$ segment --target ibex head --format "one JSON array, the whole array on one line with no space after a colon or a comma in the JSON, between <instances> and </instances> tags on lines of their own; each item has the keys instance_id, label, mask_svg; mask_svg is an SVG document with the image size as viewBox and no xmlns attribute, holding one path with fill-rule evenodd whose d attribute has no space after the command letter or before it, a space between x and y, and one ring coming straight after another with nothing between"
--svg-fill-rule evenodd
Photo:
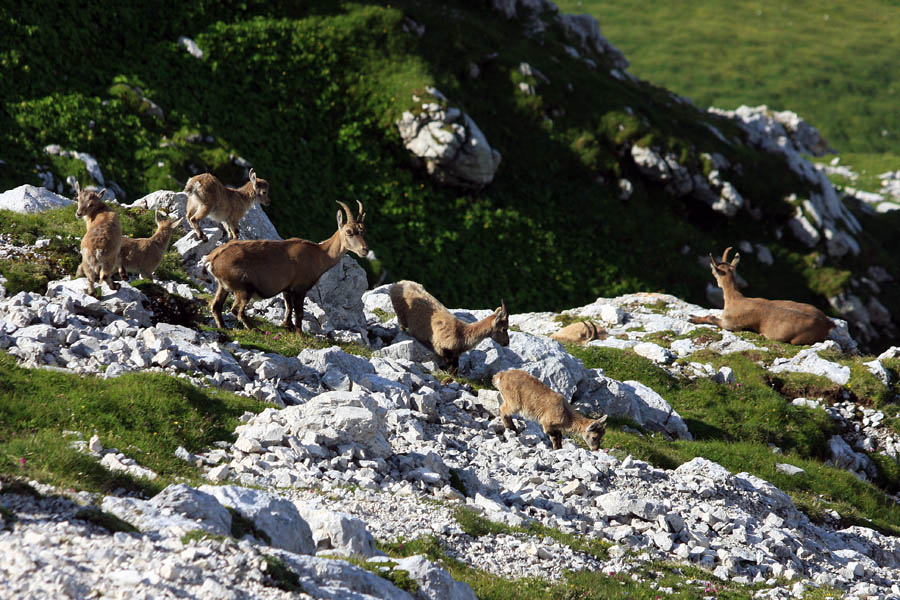
<instances>
[{"instance_id":1,"label":"ibex head","mask_svg":"<svg viewBox=\"0 0 900 600\"><path fill-rule=\"evenodd\" d=\"M496 342L502 346L508 346L509 342L508 327L508 310L504 300L501 300L501 306L495 309L492 324L491 338Z\"/></svg>"},{"instance_id":2,"label":"ibex head","mask_svg":"<svg viewBox=\"0 0 900 600\"><path fill-rule=\"evenodd\" d=\"M731 262L728 262L728 255L733 247L727 247L723 254L721 261L716 260L710 253L710 262L711 270L719 286L725 289L723 283L728 283L734 286L734 277L735 271L740 259L740 254L737 252Z\"/></svg>"},{"instance_id":3,"label":"ibex head","mask_svg":"<svg viewBox=\"0 0 900 600\"><path fill-rule=\"evenodd\" d=\"M102 199L106 192L106 188L102 189L98 192L91 190L82 189L76 181L75 187L77 204L76 213L76 217L81 218L92 215L105 205Z\"/></svg>"},{"instance_id":4,"label":"ibex head","mask_svg":"<svg viewBox=\"0 0 900 600\"><path fill-rule=\"evenodd\" d=\"M259 201L260 205L267 206L270 204L270 199L268 195L269 185L266 180L257 178L255 171L252 167L249 173L249 178L252 185L254 198Z\"/></svg>"},{"instance_id":5,"label":"ibex head","mask_svg":"<svg viewBox=\"0 0 900 600\"><path fill-rule=\"evenodd\" d=\"M601 447L601 443L605 435L606 429L607 415L603 415L592 423L583 434L583 438L588 445L591 451L598 451Z\"/></svg>"},{"instance_id":6,"label":"ibex head","mask_svg":"<svg viewBox=\"0 0 900 600\"><path fill-rule=\"evenodd\" d=\"M336 201L343 208L346 218L339 209L337 212L337 223L343 246L348 250L353 252L361 258L365 257L368 253L368 247L364 237L365 231L365 227L363 223L365 216L363 206L359 200L357 200L359 209L358 216L354 218L350 209L344 202Z\"/></svg>"},{"instance_id":7,"label":"ibex head","mask_svg":"<svg viewBox=\"0 0 900 600\"><path fill-rule=\"evenodd\" d=\"M179 226L185 218L183 217L178 219L177 221L172 218L165 215L158 210L155 210L155 220L158 230L171 230Z\"/></svg>"}]
</instances>

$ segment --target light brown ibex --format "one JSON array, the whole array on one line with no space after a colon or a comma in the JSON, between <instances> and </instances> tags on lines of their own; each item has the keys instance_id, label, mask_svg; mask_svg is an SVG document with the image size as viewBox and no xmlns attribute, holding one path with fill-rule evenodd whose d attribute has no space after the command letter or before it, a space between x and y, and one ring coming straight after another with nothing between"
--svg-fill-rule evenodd
<instances>
[{"instance_id":1,"label":"light brown ibex","mask_svg":"<svg viewBox=\"0 0 900 600\"><path fill-rule=\"evenodd\" d=\"M585 417L575 410L564 396L552 390L537 378L521 370L511 369L494 374L491 382L500 392L503 401L500 407L500 412L504 427L518 434L512 418L516 414L538 422L550 439L554 450L561 449L563 431L579 433L592 451L598 450L606 430L607 414L596 420Z\"/></svg>"},{"instance_id":2,"label":"light brown ibex","mask_svg":"<svg viewBox=\"0 0 900 600\"><path fill-rule=\"evenodd\" d=\"M724 309L720 317L710 316L691 316L690 321L696 324L711 324L731 331L746 330L754 331L771 340L806 345L823 341L835 325L820 309L808 304L791 301L744 297L737 289L735 283L735 271L740 259L740 253L736 254L731 262L727 262L731 246L724 251L720 262L710 255L710 265L713 274L724 295Z\"/></svg>"},{"instance_id":3,"label":"light brown ibex","mask_svg":"<svg viewBox=\"0 0 900 600\"><path fill-rule=\"evenodd\" d=\"M369 251L364 237L365 229L363 222L365 217L362 204L358 201L359 213L355 219L345 203L338 201L347 216L343 219L340 209L337 213L338 229L331 237L320 243L294 238L286 240L232 240L218 247L207 256L210 271L218 283L218 289L210 307L218 327L225 328L221 312L229 291L233 292L235 297L231 311L248 330L254 328L245 315L246 306L252 298L270 298L282 292L286 308L283 326L291 329L294 314L293 327L296 332L302 332L303 303L306 294L326 271L335 265L348 250L364 258Z\"/></svg>"},{"instance_id":4,"label":"light brown ibex","mask_svg":"<svg viewBox=\"0 0 900 600\"><path fill-rule=\"evenodd\" d=\"M84 190L76 183L77 204L76 217L83 218L86 224L86 231L81 241L81 250L82 260L76 272L76 277L83 275L88 279L88 295L93 295L96 281L103 280L115 291L121 286L111 278L117 269L122 238L122 232L118 214L101 199L107 189L103 189L99 192Z\"/></svg>"},{"instance_id":5,"label":"light brown ibex","mask_svg":"<svg viewBox=\"0 0 900 600\"><path fill-rule=\"evenodd\" d=\"M266 180L257 178L255 171L251 168L248 182L239 188L231 188L224 186L213 174L205 173L191 177L187 182L183 191L188 195L185 217L199 240L208 241L207 237L200 228L199 223L202 219L207 217L222 223L230 239L237 239L239 232L239 222L256 201L265 206L271 204L268 193L269 185Z\"/></svg>"},{"instance_id":6,"label":"light brown ibex","mask_svg":"<svg viewBox=\"0 0 900 600\"><path fill-rule=\"evenodd\" d=\"M151 238L133 238L123 237L120 252L119 274L122 279L126 279L128 273L139 273L142 278L151 279L154 271L160 264L167 249L173 232L183 222L183 217L177 221L170 218L165 218L156 210L155 217L157 229Z\"/></svg>"},{"instance_id":7,"label":"light brown ibex","mask_svg":"<svg viewBox=\"0 0 900 600\"><path fill-rule=\"evenodd\" d=\"M603 328L593 321L579 321L566 326L550 336L553 339L562 343L573 343L582 344L594 340L604 340L607 336L607 332Z\"/></svg>"},{"instance_id":8,"label":"light brown ibex","mask_svg":"<svg viewBox=\"0 0 900 600\"><path fill-rule=\"evenodd\" d=\"M458 372L459 355L473 347L489 336L503 347L509 344L508 328L508 311L504 301L491 315L474 323L466 323L456 317L418 283L410 281L399 281L391 287L389 294L401 329L408 332L413 338L426 345L449 364L449 371L452 375Z\"/></svg>"}]
</instances>

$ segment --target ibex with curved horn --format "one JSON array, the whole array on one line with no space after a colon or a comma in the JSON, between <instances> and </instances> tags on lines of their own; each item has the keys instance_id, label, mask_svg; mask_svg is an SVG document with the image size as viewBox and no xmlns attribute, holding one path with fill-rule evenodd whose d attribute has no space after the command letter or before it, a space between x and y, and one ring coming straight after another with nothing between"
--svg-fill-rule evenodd
<instances>
[{"instance_id":1,"label":"ibex with curved horn","mask_svg":"<svg viewBox=\"0 0 900 600\"><path fill-rule=\"evenodd\" d=\"M710 255L710 265L713 274L724 295L724 309L720 317L708 316L703 317L691 316L690 321L697 324L711 324L731 331L748 330L757 332L769 339L794 344L813 344L824 340L835 325L820 309L808 304L791 301L744 297L737 289L735 283L735 271L740 259L739 253L728 263L728 254L732 248L728 247L723 254L720 262Z\"/></svg>"},{"instance_id":2,"label":"ibex with curved horn","mask_svg":"<svg viewBox=\"0 0 900 600\"><path fill-rule=\"evenodd\" d=\"M230 239L237 239L239 232L238 223L256 201L265 206L271 203L268 195L269 185L266 180L257 178L255 171L251 168L249 174L249 181L240 188L230 188L225 186L213 175L209 173L200 174L190 178L186 184L184 191L188 196L185 215L197 238L205 242L208 238L199 227L199 222L206 217L222 223Z\"/></svg>"},{"instance_id":3,"label":"ibex with curved horn","mask_svg":"<svg viewBox=\"0 0 900 600\"><path fill-rule=\"evenodd\" d=\"M365 228L363 223L365 216L362 203L358 201L359 213L355 219L346 203L338 201L346 216L339 210L337 214L338 229L331 237L320 243L294 238L286 240L232 240L218 247L207 256L210 271L218 283L218 291L209 306L219 328L225 328L221 311L229 291L234 293L235 299L231 310L245 327L252 330L253 326L246 318L245 309L251 298L269 298L283 292L286 309L283 326L291 329L293 313L293 329L298 332L302 331L303 303L306 294L326 271L335 265L348 250L361 257L367 256L368 248L364 238Z\"/></svg>"}]
</instances>

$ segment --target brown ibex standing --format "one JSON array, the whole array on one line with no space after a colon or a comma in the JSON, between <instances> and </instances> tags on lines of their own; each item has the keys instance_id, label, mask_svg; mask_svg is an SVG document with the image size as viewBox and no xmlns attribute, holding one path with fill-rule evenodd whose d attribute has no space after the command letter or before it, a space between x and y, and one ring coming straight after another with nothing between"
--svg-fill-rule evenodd
<instances>
[{"instance_id":1,"label":"brown ibex standing","mask_svg":"<svg viewBox=\"0 0 900 600\"><path fill-rule=\"evenodd\" d=\"M176 220L162 217L157 210L155 216L157 230L151 238L133 238L123 237L121 246L119 272L122 279L126 279L128 273L139 273L142 278L151 279L154 270L159 266L168 247L172 233L182 222L184 218Z\"/></svg>"},{"instance_id":2,"label":"brown ibex standing","mask_svg":"<svg viewBox=\"0 0 900 600\"><path fill-rule=\"evenodd\" d=\"M294 314L293 327L297 332L302 332L303 303L306 294L326 271L335 265L348 250L362 257L366 256L368 248L364 238L365 228L363 224L365 215L362 204L358 201L359 213L355 219L345 203L338 201L347 217L343 219L340 209L337 213L338 229L331 237L320 243L294 238L286 240L232 240L218 247L207 256L210 271L218 282L218 289L210 307L218 327L225 328L221 312L229 291L233 292L235 297L231 311L248 330L254 328L245 315L246 306L252 297L269 298L282 292L286 308L283 326L291 329Z\"/></svg>"},{"instance_id":3,"label":"brown ibex standing","mask_svg":"<svg viewBox=\"0 0 900 600\"><path fill-rule=\"evenodd\" d=\"M213 175L209 173L200 174L190 178L186 184L184 191L188 196L186 207L186 218L199 240L208 241L207 237L200 228L199 223L202 219L208 217L222 223L230 239L237 239L239 232L238 224L256 200L265 207L271 203L268 194L269 185L267 181L257 178L255 171L251 168L249 175L249 182L238 188L227 188Z\"/></svg>"},{"instance_id":4,"label":"brown ibex standing","mask_svg":"<svg viewBox=\"0 0 900 600\"><path fill-rule=\"evenodd\" d=\"M518 433L511 416L518 414L538 422L550 439L553 449L557 450L561 448L563 431L572 431L581 435L592 451L599 449L606 430L607 414L596 420L585 417L576 411L562 395L552 390L537 378L521 370L511 369L494 374L491 382L500 392L503 401L500 407L500 413L504 426L514 432Z\"/></svg>"},{"instance_id":5,"label":"brown ibex standing","mask_svg":"<svg viewBox=\"0 0 900 600\"><path fill-rule=\"evenodd\" d=\"M408 332L415 339L428 346L449 364L449 372L454 375L458 370L459 355L473 347L489 336L503 347L509 345L508 326L508 311L504 301L491 315L474 323L466 323L457 318L419 284L411 281L399 281L391 287L389 294L401 329Z\"/></svg>"},{"instance_id":6,"label":"brown ibex standing","mask_svg":"<svg viewBox=\"0 0 900 600\"><path fill-rule=\"evenodd\" d=\"M746 330L754 331L769 339L794 344L813 344L824 340L835 325L820 309L808 304L791 301L744 297L737 289L735 283L735 270L740 258L738 253L729 264L728 260L729 246L722 255L722 260L718 261L710 255L710 264L712 272L724 296L724 309L720 317L710 316L691 316L690 321L696 324L711 324L731 331Z\"/></svg>"},{"instance_id":7,"label":"brown ibex standing","mask_svg":"<svg viewBox=\"0 0 900 600\"><path fill-rule=\"evenodd\" d=\"M102 200L105 188L99 192L84 190L76 183L77 204L76 217L83 218L86 224L86 231L81 241L81 250L82 260L76 272L76 278L83 274L88 279L88 294L93 296L95 281L103 280L114 290L119 290L119 284L111 279L117 269L122 238L122 232L118 214Z\"/></svg>"}]
</instances>

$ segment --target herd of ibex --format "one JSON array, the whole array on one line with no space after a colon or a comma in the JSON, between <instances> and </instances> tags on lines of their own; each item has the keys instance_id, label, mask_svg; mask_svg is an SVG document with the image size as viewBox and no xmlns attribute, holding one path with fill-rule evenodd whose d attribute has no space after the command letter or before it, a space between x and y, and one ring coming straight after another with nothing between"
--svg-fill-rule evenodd
<instances>
[{"instance_id":1,"label":"herd of ibex","mask_svg":"<svg viewBox=\"0 0 900 600\"><path fill-rule=\"evenodd\" d=\"M75 277L86 276L91 296L97 281L104 281L115 291L120 285L111 278L118 271L123 280L130 271L149 279L164 256L173 232L185 218L198 239L207 240L198 223L206 216L222 223L230 239L209 253L205 260L219 287L209 306L218 327L225 328L222 312L229 291L235 295L231 311L248 330L254 327L244 313L252 298L270 298L282 293L285 306L284 327L301 333L304 297L326 271L336 265L348 250L363 258L367 253L363 207L360 201L356 218L345 203L338 201L337 232L320 244L297 238L282 240L238 240L238 224L254 202L269 205L268 183L250 170L249 182L237 190L223 186L215 176L207 173L190 178L184 190L188 197L185 217L175 220L156 213L157 232L150 238L134 239L123 237L117 213L102 201L104 191L83 190L76 183L77 217L85 219L86 232L81 241L82 260ZM400 329L428 347L445 362L452 376L458 372L460 355L489 337L502 346L509 345L509 314L504 300L488 317L470 324L457 318L417 282L399 280L388 291ZM835 325L822 311L808 304L745 297L735 288L735 272L740 255L728 262L729 247L718 261L710 256L711 271L724 294L724 309L720 316L691 316L691 323L714 325L725 329L755 331L770 339L795 344L810 344L824 340ZM517 432L511 417L516 414L539 422L555 450L561 448L562 431L578 432L592 450L598 449L605 434L607 415L593 421L576 412L565 398L528 373L513 369L497 373L491 381L504 399L499 412L505 428ZM582 343L607 337L605 330L590 320L571 324L550 337L564 343Z\"/></svg>"}]
</instances>

